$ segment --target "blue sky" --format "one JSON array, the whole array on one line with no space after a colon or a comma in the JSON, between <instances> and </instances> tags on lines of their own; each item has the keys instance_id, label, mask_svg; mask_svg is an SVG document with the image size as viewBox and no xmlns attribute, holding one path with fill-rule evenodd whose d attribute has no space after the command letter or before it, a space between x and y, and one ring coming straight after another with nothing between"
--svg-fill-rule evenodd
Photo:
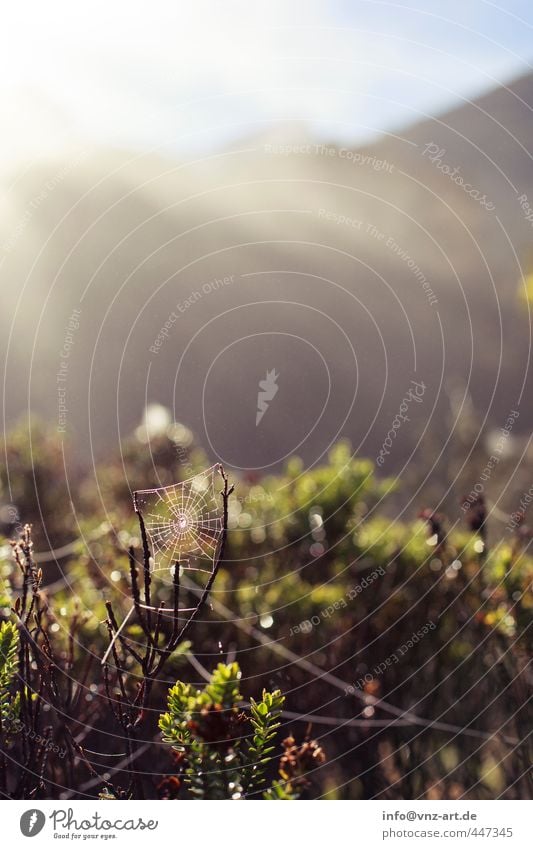
<instances>
[{"instance_id":1,"label":"blue sky","mask_svg":"<svg viewBox=\"0 0 533 849\"><path fill-rule=\"evenodd\" d=\"M382 131L392 131L427 114L434 113L530 70L533 59L533 5L522 0L499 5L485 0L385 2L378 0L294 0L271 0L262 4L251 0L154 0L150 3L94 0L90 4L65 0L28 0L5 8L0 43L0 107L9 127L0 142L0 160L34 154L77 142L179 154L219 148L234 140L267 132L273 126L289 126L287 132L355 144Z\"/></svg>"}]
</instances>

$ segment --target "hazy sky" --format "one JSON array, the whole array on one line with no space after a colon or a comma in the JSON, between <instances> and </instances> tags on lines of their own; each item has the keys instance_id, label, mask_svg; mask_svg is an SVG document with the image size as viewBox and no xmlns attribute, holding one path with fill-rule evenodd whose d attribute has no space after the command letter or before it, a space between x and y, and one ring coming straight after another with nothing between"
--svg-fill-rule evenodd
<instances>
[{"instance_id":1,"label":"hazy sky","mask_svg":"<svg viewBox=\"0 0 533 849\"><path fill-rule=\"evenodd\" d=\"M0 38L0 106L5 122L0 141L0 161L49 149L73 141L140 149L158 148L169 154L217 148L234 139L267 132L272 123L293 123L292 134L311 132L322 138L356 143L382 130L392 130L529 70L533 59L533 4L528 0L511 0L503 5L482 0L406 0L400 3L377 0L270 0L266 2L219 0L152 0L148 3L117 0L47 0L22 1L3 8Z\"/></svg>"}]
</instances>

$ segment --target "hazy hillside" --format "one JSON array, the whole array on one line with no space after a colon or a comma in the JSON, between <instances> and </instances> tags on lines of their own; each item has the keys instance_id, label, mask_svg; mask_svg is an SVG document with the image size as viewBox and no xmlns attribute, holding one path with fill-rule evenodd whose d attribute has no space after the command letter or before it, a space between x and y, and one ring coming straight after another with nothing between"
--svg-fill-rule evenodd
<instances>
[{"instance_id":1,"label":"hazy hillside","mask_svg":"<svg viewBox=\"0 0 533 849\"><path fill-rule=\"evenodd\" d=\"M2 186L0 268L2 299L2 353L7 355L4 409L10 422L28 407L58 421L58 398L65 400L67 430L76 436L77 455L88 456L92 447L100 457L137 423L146 400L163 402L229 465L251 468L274 464L296 448L311 463L339 435L349 435L364 455L376 456L413 378L426 386L422 402L410 405L409 424L402 428L384 471L398 470L421 433L434 458L441 447L439 434L449 432L447 391L468 387L480 416L500 428L516 403L528 370L529 326L516 294L521 262L528 262L532 231L517 198L525 194L533 206L533 170L530 149L533 136L533 75L444 115L418 124L356 152L300 140L300 152L288 152L269 139L244 140L240 147L194 162L175 163L158 157L90 150L73 152L62 161L35 163ZM279 392L256 428L257 385L272 368L279 372ZM477 194L473 198L437 165L455 169ZM80 310L78 329L71 327L67 359L62 354L72 311ZM522 402L517 432L528 430L532 423ZM445 149L434 163L423 151ZM174 311L167 337L156 339Z\"/></svg>"}]
</instances>

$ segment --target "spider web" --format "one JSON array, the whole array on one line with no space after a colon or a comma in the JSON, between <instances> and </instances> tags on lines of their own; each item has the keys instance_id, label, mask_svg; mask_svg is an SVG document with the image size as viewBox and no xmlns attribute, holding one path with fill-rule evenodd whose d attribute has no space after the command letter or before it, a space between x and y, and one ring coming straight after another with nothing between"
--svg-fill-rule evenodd
<instances>
[{"instance_id":1,"label":"spider web","mask_svg":"<svg viewBox=\"0 0 533 849\"><path fill-rule=\"evenodd\" d=\"M223 527L223 507L216 488L222 473L220 465L216 465L179 484L154 489L135 491L133 495L135 509L142 517L154 559L154 570L172 569L178 561L180 568L211 573L220 543Z\"/></svg>"}]
</instances>

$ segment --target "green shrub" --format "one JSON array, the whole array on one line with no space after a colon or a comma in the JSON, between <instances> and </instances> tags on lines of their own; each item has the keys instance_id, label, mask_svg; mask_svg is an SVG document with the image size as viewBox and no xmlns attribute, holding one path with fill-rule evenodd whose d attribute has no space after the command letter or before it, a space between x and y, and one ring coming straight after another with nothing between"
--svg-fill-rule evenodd
<instances>
[{"instance_id":1,"label":"green shrub","mask_svg":"<svg viewBox=\"0 0 533 849\"><path fill-rule=\"evenodd\" d=\"M314 741L306 741L299 750L291 736L284 741L279 770L280 777L267 786L266 774L271 767L276 749L275 739L281 724L280 720L285 699L279 690L268 692L264 689L260 700L251 699L249 709L243 708L239 685L241 673L238 663L220 664L214 671L208 684L201 690L179 681L170 690L168 696L168 711L160 717L159 724L165 742L172 744L179 769L178 781L182 780L189 794L195 798L208 799L241 799L260 796L264 799L296 799L307 782L302 754L314 753L307 761L311 768L324 760L323 752Z\"/></svg>"},{"instance_id":2,"label":"green shrub","mask_svg":"<svg viewBox=\"0 0 533 849\"><path fill-rule=\"evenodd\" d=\"M1 622L0 627L0 708L1 728L4 733L9 733L18 714L18 699L12 692L17 672L17 655L19 644L17 627L11 622Z\"/></svg>"}]
</instances>

